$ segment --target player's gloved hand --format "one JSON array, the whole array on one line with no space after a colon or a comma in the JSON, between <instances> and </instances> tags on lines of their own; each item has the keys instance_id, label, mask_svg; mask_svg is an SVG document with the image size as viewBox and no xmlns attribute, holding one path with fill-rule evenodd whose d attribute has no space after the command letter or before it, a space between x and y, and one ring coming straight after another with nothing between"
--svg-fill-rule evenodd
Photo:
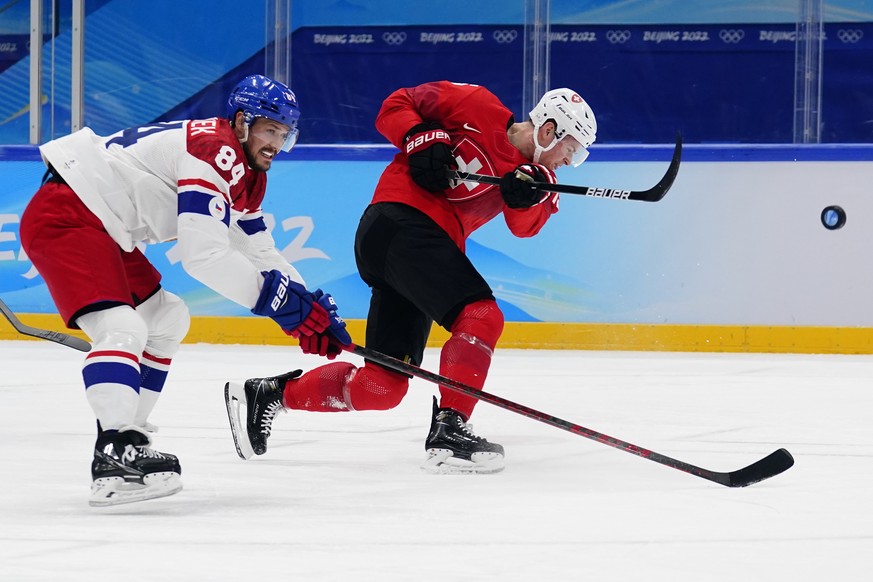
<instances>
[{"instance_id":1,"label":"player's gloved hand","mask_svg":"<svg viewBox=\"0 0 873 582\"><path fill-rule=\"evenodd\" d=\"M436 124L423 123L415 126L408 132L404 142L404 146L410 170L410 175L415 183L429 192L440 192L450 187L450 181L446 170L458 168L451 149L451 142L448 133Z\"/></svg>"},{"instance_id":2,"label":"player's gloved hand","mask_svg":"<svg viewBox=\"0 0 873 582\"><path fill-rule=\"evenodd\" d=\"M343 346L351 345L352 341L346 330L346 325L342 318L338 316L336 303L330 294L325 294L319 289L312 293L316 300L312 307L323 309L327 315L330 324L323 332L313 333L307 335L296 330L290 333L299 340L301 348L304 353L324 356L333 361L343 350Z\"/></svg>"},{"instance_id":3,"label":"player's gloved hand","mask_svg":"<svg viewBox=\"0 0 873 582\"><path fill-rule=\"evenodd\" d=\"M501 178L500 188L505 204L512 209L528 208L539 203L552 193L536 189L531 183L535 182L555 184L557 180L553 172L544 166L536 163L528 163L517 166L515 170L507 173Z\"/></svg>"},{"instance_id":4,"label":"player's gloved hand","mask_svg":"<svg viewBox=\"0 0 873 582\"><path fill-rule=\"evenodd\" d=\"M318 297L308 291L301 285L291 280L288 274L275 270L262 272L264 283L259 297L255 305L251 310L253 314L269 317L278 323L285 333L291 335L295 332L307 335L323 332L331 323L327 312L318 302Z\"/></svg>"}]
</instances>

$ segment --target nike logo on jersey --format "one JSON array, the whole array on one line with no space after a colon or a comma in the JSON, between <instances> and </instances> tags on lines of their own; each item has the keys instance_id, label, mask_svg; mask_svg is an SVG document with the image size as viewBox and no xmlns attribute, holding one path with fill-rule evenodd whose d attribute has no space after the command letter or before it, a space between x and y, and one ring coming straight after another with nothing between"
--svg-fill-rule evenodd
<instances>
[{"instance_id":1,"label":"nike logo on jersey","mask_svg":"<svg viewBox=\"0 0 873 582\"><path fill-rule=\"evenodd\" d=\"M469 131L470 131L482 134L480 133L482 132L466 123L464 123L463 128Z\"/></svg>"}]
</instances>

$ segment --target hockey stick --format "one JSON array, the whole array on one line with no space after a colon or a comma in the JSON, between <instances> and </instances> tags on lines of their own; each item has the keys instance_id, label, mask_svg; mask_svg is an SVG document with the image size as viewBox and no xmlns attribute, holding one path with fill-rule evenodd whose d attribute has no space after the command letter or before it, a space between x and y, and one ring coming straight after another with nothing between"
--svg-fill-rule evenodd
<instances>
[{"instance_id":1,"label":"hockey stick","mask_svg":"<svg viewBox=\"0 0 873 582\"><path fill-rule=\"evenodd\" d=\"M558 184L552 184L541 182L532 182L532 186L538 190L613 199L653 202L660 201L668 192L677 176L681 160L682 144L681 134L677 134L675 146L671 162L665 174L657 184L648 190L640 191ZM501 181L500 177L477 174L459 171L449 170L449 178L454 179L499 185Z\"/></svg>"},{"instance_id":2,"label":"hockey stick","mask_svg":"<svg viewBox=\"0 0 873 582\"><path fill-rule=\"evenodd\" d=\"M68 335L64 333L32 327L22 323L6 304L0 299L0 310L18 332L22 334L47 340L61 344L83 352L88 352L92 349L90 343L79 338Z\"/></svg>"},{"instance_id":3,"label":"hockey stick","mask_svg":"<svg viewBox=\"0 0 873 582\"><path fill-rule=\"evenodd\" d=\"M444 386L477 399L598 442L728 487L744 487L772 477L785 471L794 464L794 459L786 449L782 448L742 469L730 472L717 472L695 466L561 419L471 387L441 375L433 373L374 350L352 344L346 350L381 365L402 373Z\"/></svg>"}]
</instances>

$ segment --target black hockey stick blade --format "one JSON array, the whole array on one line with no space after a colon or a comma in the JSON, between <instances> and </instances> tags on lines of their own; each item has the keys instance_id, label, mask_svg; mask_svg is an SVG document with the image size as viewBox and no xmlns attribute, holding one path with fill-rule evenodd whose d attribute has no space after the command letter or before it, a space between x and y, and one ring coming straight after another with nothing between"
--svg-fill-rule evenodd
<instances>
[{"instance_id":1,"label":"black hockey stick blade","mask_svg":"<svg viewBox=\"0 0 873 582\"><path fill-rule=\"evenodd\" d=\"M681 134L677 133L673 156L666 172L659 182L650 189L642 191L627 190L611 188L580 186L539 182L532 182L531 185L538 190L603 198L652 202L660 201L670 189L678 173L681 161L682 147L682 141ZM449 178L454 179L499 185L501 178L499 177L449 170Z\"/></svg>"},{"instance_id":2,"label":"black hockey stick blade","mask_svg":"<svg viewBox=\"0 0 873 582\"><path fill-rule=\"evenodd\" d=\"M352 344L345 349L370 361L408 375L444 386L456 391L507 410L638 456L728 487L744 487L782 473L793 465L793 459L786 449L780 449L747 467L729 473L707 470L584 427L474 388L445 376L430 372L372 349Z\"/></svg>"},{"instance_id":3,"label":"black hockey stick blade","mask_svg":"<svg viewBox=\"0 0 873 582\"><path fill-rule=\"evenodd\" d=\"M18 332L24 335L35 337L61 344L83 352L89 352L91 349L91 344L84 340L64 333L32 327L22 323L6 304L0 299L0 310Z\"/></svg>"},{"instance_id":4,"label":"black hockey stick blade","mask_svg":"<svg viewBox=\"0 0 873 582\"><path fill-rule=\"evenodd\" d=\"M779 474L794 466L794 458L785 448L781 448L764 458L744 468L725 474L728 478L728 482L724 484L730 487L745 487Z\"/></svg>"}]
</instances>

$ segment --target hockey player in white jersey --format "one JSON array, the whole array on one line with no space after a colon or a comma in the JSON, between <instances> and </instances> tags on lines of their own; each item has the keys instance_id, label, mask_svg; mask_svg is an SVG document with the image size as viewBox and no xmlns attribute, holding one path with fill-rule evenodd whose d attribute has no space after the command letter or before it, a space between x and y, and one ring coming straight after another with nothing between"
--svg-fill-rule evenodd
<instances>
[{"instance_id":1,"label":"hockey player in white jersey","mask_svg":"<svg viewBox=\"0 0 873 582\"><path fill-rule=\"evenodd\" d=\"M226 118L164 122L130 128L103 138L87 128L39 147L49 172L23 214L20 226L21 244L43 278L67 327L83 329L94 345L81 370L88 400L97 418L97 435L92 466L91 506L113 505L166 496L181 491L181 468L177 457L152 449L149 416L163 388L170 364L189 328L189 311L179 297L160 287L161 276L141 251L142 244L177 240L182 265L188 274L223 296L277 322L285 332L301 340L302 349L325 342L347 344L351 342L329 294L308 291L299 272L282 257L265 225L261 209L268 171L279 150L290 151L297 139L298 103L289 87L257 74L241 80L228 97Z\"/></svg>"}]
</instances>

